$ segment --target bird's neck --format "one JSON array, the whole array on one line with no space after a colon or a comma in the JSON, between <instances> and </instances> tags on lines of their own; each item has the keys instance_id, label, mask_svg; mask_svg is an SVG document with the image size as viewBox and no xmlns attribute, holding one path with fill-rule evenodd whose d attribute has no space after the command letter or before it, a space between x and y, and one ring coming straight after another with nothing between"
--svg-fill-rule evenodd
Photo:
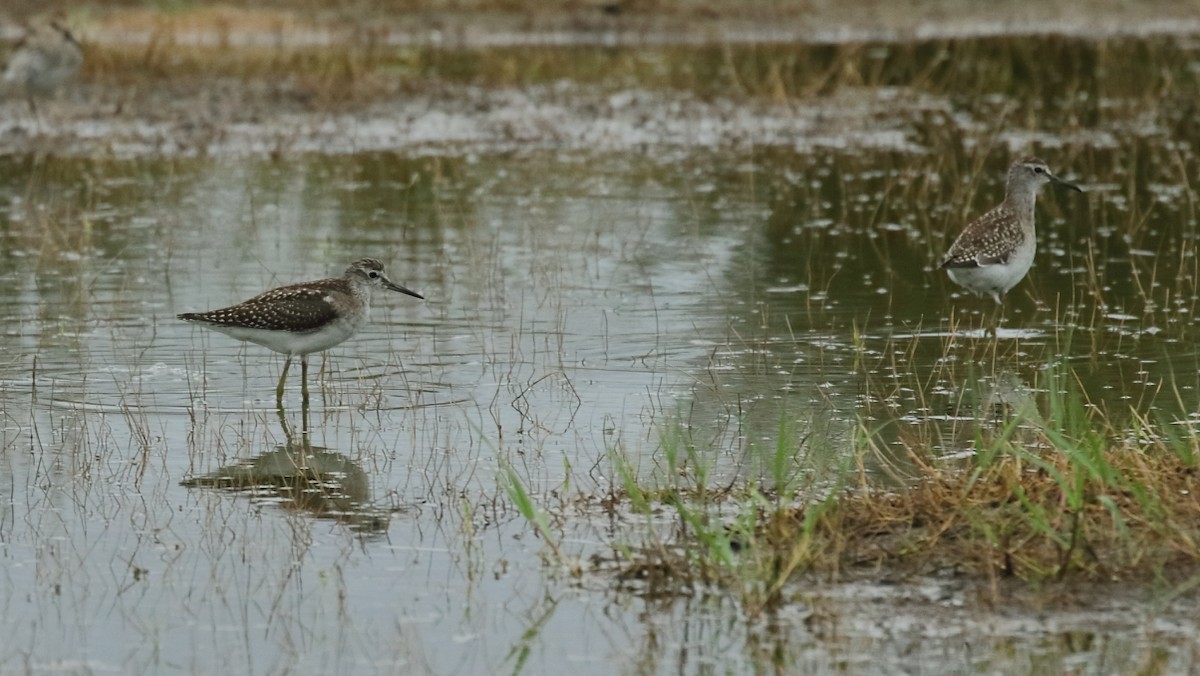
<instances>
[{"instance_id":1,"label":"bird's neck","mask_svg":"<svg viewBox=\"0 0 1200 676\"><path fill-rule=\"evenodd\" d=\"M364 305L369 305L372 293L372 288L370 284L353 276L346 279L347 286L352 294L361 300Z\"/></svg>"},{"instance_id":2,"label":"bird's neck","mask_svg":"<svg viewBox=\"0 0 1200 676\"><path fill-rule=\"evenodd\" d=\"M1005 201L1009 209L1017 215L1021 222L1031 228L1034 221L1034 215L1037 192L1032 190L1009 190L1006 195Z\"/></svg>"}]
</instances>

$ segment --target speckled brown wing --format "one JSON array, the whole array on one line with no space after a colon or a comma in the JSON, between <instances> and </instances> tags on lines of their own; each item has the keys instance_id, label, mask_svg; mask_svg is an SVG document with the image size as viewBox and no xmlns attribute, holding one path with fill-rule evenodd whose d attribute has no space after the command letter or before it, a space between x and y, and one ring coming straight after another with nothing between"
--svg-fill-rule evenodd
<instances>
[{"instance_id":1,"label":"speckled brown wing","mask_svg":"<svg viewBox=\"0 0 1200 676\"><path fill-rule=\"evenodd\" d=\"M302 333L320 329L337 318L337 308L325 300L330 291L337 290L348 293L345 282L340 279L330 279L272 289L237 305L201 313L187 313L179 315L180 319L205 322L209 324L257 329L286 331Z\"/></svg>"},{"instance_id":2,"label":"speckled brown wing","mask_svg":"<svg viewBox=\"0 0 1200 676\"><path fill-rule=\"evenodd\" d=\"M968 225L954 242L945 256L940 268L971 268L1006 263L1011 255L1023 241L1024 235L1017 222L1016 214L1002 205L991 210Z\"/></svg>"}]
</instances>

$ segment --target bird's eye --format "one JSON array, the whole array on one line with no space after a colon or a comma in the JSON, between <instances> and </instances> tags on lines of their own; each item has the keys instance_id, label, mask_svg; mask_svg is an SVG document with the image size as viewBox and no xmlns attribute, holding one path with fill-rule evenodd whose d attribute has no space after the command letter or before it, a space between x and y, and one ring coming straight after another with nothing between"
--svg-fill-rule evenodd
<instances>
[{"instance_id":1,"label":"bird's eye","mask_svg":"<svg viewBox=\"0 0 1200 676\"><path fill-rule=\"evenodd\" d=\"M372 271L368 272L368 277L372 279L375 279L379 277L379 273L376 271Z\"/></svg>"},{"instance_id":2,"label":"bird's eye","mask_svg":"<svg viewBox=\"0 0 1200 676\"><path fill-rule=\"evenodd\" d=\"M1047 171L1042 167L1034 167L1033 169L1034 173L1039 174L1043 174Z\"/></svg>"}]
</instances>

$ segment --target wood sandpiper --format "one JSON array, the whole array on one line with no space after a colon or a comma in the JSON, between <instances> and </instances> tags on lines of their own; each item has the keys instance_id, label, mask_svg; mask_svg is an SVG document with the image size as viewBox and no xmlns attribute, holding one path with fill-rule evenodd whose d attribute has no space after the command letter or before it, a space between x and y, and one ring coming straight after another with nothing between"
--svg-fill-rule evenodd
<instances>
[{"instance_id":1,"label":"wood sandpiper","mask_svg":"<svg viewBox=\"0 0 1200 676\"><path fill-rule=\"evenodd\" d=\"M1055 176L1041 159L1026 157L1013 163L1008 170L1005 200L966 226L945 255L940 267L946 270L951 280L978 296L989 295L999 304L1002 296L1019 282L1031 267L1036 252L1035 203L1038 189L1047 182L1082 193L1082 189Z\"/></svg>"},{"instance_id":2,"label":"wood sandpiper","mask_svg":"<svg viewBox=\"0 0 1200 676\"><path fill-rule=\"evenodd\" d=\"M17 45L9 57L2 78L7 85L22 88L32 112L36 115L35 95L44 96L50 94L75 74L81 67L83 60L82 48L67 28L57 19L37 21L31 24L25 36Z\"/></svg>"},{"instance_id":3,"label":"wood sandpiper","mask_svg":"<svg viewBox=\"0 0 1200 676\"><path fill-rule=\"evenodd\" d=\"M318 280L275 288L236 305L206 312L178 314L178 318L231 336L239 340L252 342L287 356L276 391L276 404L281 409L285 381L291 361L296 356L301 357L303 398L306 405L308 400L307 377L307 357L310 353L323 351L350 339L368 321L370 300L373 290L382 288L424 299L420 294L390 281L385 274L383 264L375 258L363 258L350 265L342 277Z\"/></svg>"}]
</instances>

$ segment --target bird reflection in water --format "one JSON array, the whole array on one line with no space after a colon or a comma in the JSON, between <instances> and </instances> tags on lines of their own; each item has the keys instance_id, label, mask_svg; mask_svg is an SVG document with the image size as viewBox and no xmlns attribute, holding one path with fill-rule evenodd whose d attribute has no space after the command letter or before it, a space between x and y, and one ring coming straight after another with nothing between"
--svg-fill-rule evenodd
<instances>
[{"instance_id":1,"label":"bird reflection in water","mask_svg":"<svg viewBox=\"0 0 1200 676\"><path fill-rule=\"evenodd\" d=\"M359 533L381 534L387 531L390 520L390 510L371 505L369 481L365 471L343 454L303 442L281 445L250 460L234 463L210 473L184 480L181 484L187 487L205 487L246 493L258 499L266 498L283 508L303 511L319 518L332 519Z\"/></svg>"},{"instance_id":2,"label":"bird reflection in water","mask_svg":"<svg viewBox=\"0 0 1200 676\"><path fill-rule=\"evenodd\" d=\"M390 510L372 505L368 475L360 466L345 455L327 448L312 445L310 441L308 407L304 406L302 412L302 432L296 436L292 431L281 402L276 410L287 442L252 459L237 462L203 475L181 481L183 486L212 488L247 493L257 499L270 499L283 508L304 511L316 517L332 519L347 526L355 532L378 535L386 532L390 522Z\"/></svg>"}]
</instances>

